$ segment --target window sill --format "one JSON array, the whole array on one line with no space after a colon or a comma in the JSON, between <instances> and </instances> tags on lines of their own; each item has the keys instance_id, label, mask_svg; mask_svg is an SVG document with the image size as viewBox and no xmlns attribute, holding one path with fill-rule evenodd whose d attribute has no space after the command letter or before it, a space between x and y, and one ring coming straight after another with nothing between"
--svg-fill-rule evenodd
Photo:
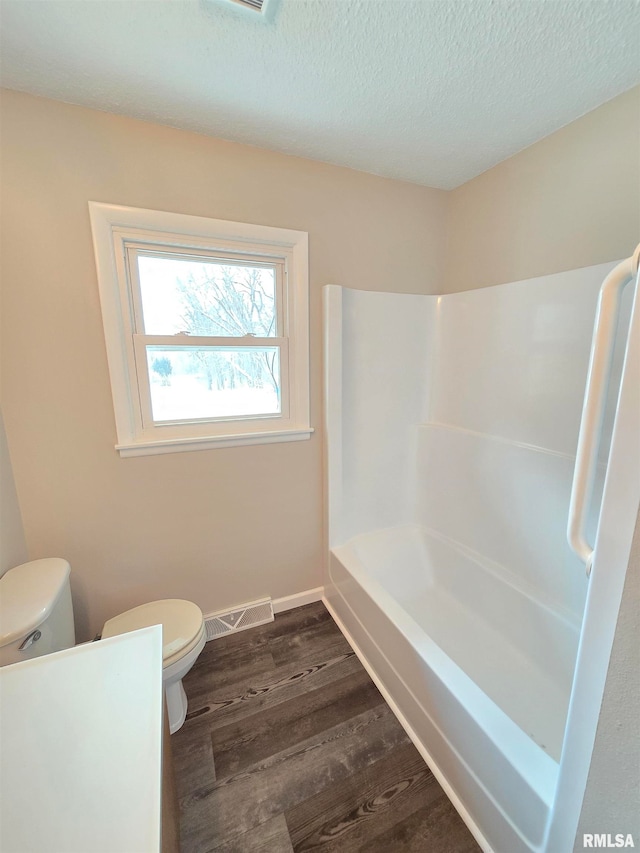
<instances>
[{"instance_id":1,"label":"window sill","mask_svg":"<svg viewBox=\"0 0 640 853\"><path fill-rule=\"evenodd\" d=\"M185 438L151 441L144 441L127 444L119 444L114 447L122 458L180 452L186 452L249 445L255 445L306 440L310 438L314 428L278 430L234 435L211 436L192 438Z\"/></svg>"}]
</instances>

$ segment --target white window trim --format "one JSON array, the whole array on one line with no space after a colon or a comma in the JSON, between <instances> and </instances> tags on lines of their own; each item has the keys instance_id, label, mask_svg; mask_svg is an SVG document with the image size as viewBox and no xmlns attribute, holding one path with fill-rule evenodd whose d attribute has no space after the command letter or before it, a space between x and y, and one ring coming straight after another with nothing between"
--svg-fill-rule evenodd
<instances>
[{"instance_id":1,"label":"white window trim","mask_svg":"<svg viewBox=\"0 0 640 853\"><path fill-rule=\"evenodd\" d=\"M122 457L309 439L312 431L309 420L308 236L307 232L93 202L89 202L100 297L117 432L116 448ZM134 366L134 335L133 312L126 270L125 245L132 242L154 244L189 249L218 250L222 247L245 254L273 252L273 257L287 263L286 298L282 307L287 314L288 342L282 351L288 354L289 412L280 417L230 420L224 423L212 422L200 429L201 435L181 426L157 425L150 429L143 426Z\"/></svg>"}]
</instances>

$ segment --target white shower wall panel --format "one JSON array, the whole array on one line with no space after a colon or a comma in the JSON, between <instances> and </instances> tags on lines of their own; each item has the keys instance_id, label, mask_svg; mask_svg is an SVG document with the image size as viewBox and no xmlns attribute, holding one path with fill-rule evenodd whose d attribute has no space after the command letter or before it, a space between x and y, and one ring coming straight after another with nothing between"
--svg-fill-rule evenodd
<instances>
[{"instance_id":1,"label":"white shower wall panel","mask_svg":"<svg viewBox=\"0 0 640 853\"><path fill-rule=\"evenodd\" d=\"M425 394L429 345L433 334L435 299L422 296L340 290L342 305L342 413L341 458L342 482L340 530L342 540L372 529L405 523L411 518L415 494L417 425L425 419Z\"/></svg>"},{"instance_id":2,"label":"white shower wall panel","mask_svg":"<svg viewBox=\"0 0 640 853\"><path fill-rule=\"evenodd\" d=\"M437 348L431 361L433 372L428 421L451 425L567 454L575 453L597 296L603 280L614 264L601 265L515 283L449 295L442 300L439 310Z\"/></svg>"},{"instance_id":3,"label":"white shower wall panel","mask_svg":"<svg viewBox=\"0 0 640 853\"><path fill-rule=\"evenodd\" d=\"M508 583L564 615L578 627L587 587L583 568L566 543L566 519L574 462L570 456L516 444L506 440L439 425L420 426L417 463L419 488L416 506L416 522L428 530L470 549L478 560Z\"/></svg>"}]
</instances>

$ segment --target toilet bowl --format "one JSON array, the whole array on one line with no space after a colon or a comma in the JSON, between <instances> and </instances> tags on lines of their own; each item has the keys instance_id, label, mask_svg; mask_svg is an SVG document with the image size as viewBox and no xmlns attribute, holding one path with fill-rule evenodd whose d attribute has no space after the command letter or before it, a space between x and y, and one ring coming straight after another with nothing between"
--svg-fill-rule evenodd
<instances>
[{"instance_id":1,"label":"toilet bowl","mask_svg":"<svg viewBox=\"0 0 640 853\"><path fill-rule=\"evenodd\" d=\"M152 602L136 607L110 619L105 623L102 633L102 639L159 624L163 627L163 680L171 735L184 724L187 710L187 698L181 681L192 667L206 642L206 635L203 615L199 607L191 602L178 599L166 599Z\"/></svg>"}]
</instances>

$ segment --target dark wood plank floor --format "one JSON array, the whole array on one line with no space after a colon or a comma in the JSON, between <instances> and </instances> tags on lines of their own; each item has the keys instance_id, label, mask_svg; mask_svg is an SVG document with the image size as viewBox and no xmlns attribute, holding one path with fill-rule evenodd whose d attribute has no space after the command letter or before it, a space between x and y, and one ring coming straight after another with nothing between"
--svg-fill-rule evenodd
<instances>
[{"instance_id":1,"label":"dark wood plank floor","mask_svg":"<svg viewBox=\"0 0 640 853\"><path fill-rule=\"evenodd\" d=\"M291 853L297 851L392 853L473 853L480 849L320 602L277 615L273 623L209 642L184 682L189 701L189 713L183 728L171 737L181 810L181 853L253 853Z\"/></svg>"}]
</instances>

